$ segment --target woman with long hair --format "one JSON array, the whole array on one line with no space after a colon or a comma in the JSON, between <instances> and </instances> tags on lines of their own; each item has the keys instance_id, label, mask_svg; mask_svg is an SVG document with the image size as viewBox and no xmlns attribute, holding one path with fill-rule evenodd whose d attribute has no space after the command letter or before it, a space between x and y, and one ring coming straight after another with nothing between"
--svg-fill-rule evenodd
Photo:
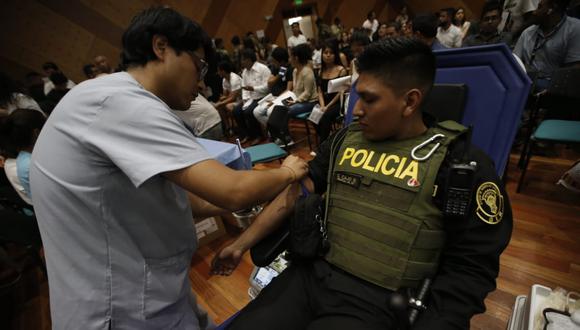
<instances>
[{"instance_id":1,"label":"woman with long hair","mask_svg":"<svg viewBox=\"0 0 580 330\"><path fill-rule=\"evenodd\" d=\"M462 37L462 39L465 39L469 31L470 26L471 26L470 22L466 20L466 18L464 8L460 7L459 7L455 13L454 20L454 25L455 25L461 29Z\"/></svg>"},{"instance_id":2,"label":"woman with long hair","mask_svg":"<svg viewBox=\"0 0 580 330\"><path fill-rule=\"evenodd\" d=\"M321 142L327 139L330 134L332 124L340 114L340 93L328 93L328 87L329 81L347 75L347 69L341 63L337 40L332 39L324 42L322 49L322 62L320 75L318 81L318 98L321 111L324 113L317 126L317 131Z\"/></svg>"}]
</instances>

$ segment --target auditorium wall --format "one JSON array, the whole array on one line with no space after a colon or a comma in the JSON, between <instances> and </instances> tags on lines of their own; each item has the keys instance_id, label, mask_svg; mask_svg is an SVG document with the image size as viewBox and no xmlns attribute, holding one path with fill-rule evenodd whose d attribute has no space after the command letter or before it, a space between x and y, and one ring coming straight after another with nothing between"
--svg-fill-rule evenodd
<instances>
[{"instance_id":1,"label":"auditorium wall","mask_svg":"<svg viewBox=\"0 0 580 330\"><path fill-rule=\"evenodd\" d=\"M121 46L121 35L136 12L153 5L168 5L185 15L201 23L211 36L223 38L227 47L231 47L229 41L233 35L242 35L249 31L264 30L267 35L281 45L285 45L285 37L282 31L282 11L295 9L293 0L245 0L241 1L221 0L125 0L121 1L109 0L1 0L0 5L0 41L2 48L0 55L0 70L21 81L27 72L34 71L41 72L41 64L47 61L54 61L68 77L77 82L85 79L81 69L83 65L91 62L96 55L106 55L115 67L118 63ZM368 11L375 10L381 22L395 17L402 0L385 1L377 0L304 0L302 6L313 6L318 15L330 21L336 16L340 17L346 27L360 26L366 17ZM464 6L469 16L473 12L479 13L484 0L455 0L435 1L407 0L412 12L433 11L445 6ZM270 21L265 18L271 16Z\"/></svg>"}]
</instances>

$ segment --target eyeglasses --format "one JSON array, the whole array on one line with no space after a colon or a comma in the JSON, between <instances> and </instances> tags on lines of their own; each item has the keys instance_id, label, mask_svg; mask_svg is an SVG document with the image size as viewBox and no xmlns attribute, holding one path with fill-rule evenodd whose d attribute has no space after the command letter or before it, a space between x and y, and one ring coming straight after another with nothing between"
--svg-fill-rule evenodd
<instances>
[{"instance_id":1,"label":"eyeglasses","mask_svg":"<svg viewBox=\"0 0 580 330\"><path fill-rule=\"evenodd\" d=\"M186 50L185 52L187 53L193 58L198 70L198 79L199 81L203 81L208 71L208 63L202 58L197 55L192 51Z\"/></svg>"}]
</instances>

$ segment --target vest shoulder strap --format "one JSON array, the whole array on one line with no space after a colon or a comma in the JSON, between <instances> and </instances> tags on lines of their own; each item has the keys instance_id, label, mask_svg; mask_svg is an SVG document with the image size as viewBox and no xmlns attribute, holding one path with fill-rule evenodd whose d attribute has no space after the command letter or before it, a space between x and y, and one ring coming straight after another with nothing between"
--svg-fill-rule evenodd
<instances>
[{"instance_id":1,"label":"vest shoulder strap","mask_svg":"<svg viewBox=\"0 0 580 330\"><path fill-rule=\"evenodd\" d=\"M449 120L447 121L440 122L436 125L441 128L461 134L467 130L467 127L464 126L454 121Z\"/></svg>"}]
</instances>

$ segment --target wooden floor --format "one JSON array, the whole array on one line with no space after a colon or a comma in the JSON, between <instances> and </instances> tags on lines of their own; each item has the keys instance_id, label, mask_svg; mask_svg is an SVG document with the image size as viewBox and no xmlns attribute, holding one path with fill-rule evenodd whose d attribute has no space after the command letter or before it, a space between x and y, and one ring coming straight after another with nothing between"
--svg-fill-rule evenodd
<instances>
[{"instance_id":1,"label":"wooden floor","mask_svg":"<svg viewBox=\"0 0 580 330\"><path fill-rule=\"evenodd\" d=\"M515 166L518 156L512 155L508 172L507 188L514 215L514 230L510 244L502 256L500 276L497 281L497 290L491 293L486 300L487 312L472 319L471 329L505 329L516 296L528 293L531 285L537 283L552 287L561 286L570 290L580 291L580 195L575 195L554 183L580 154L564 149L557 158L534 157L531 162L524 190L519 194L515 194L515 187L520 171ZM209 265L216 252L237 237L235 230L230 230L227 235L199 249L193 259L189 276L192 288L198 297L198 301L209 313L218 325L249 302L247 291L249 287L248 279L253 266L247 253L237 270L229 277L209 276ZM50 329L47 286L45 282L40 285L39 294L24 305L16 320L16 329ZM303 142L294 152L306 159L311 158L307 144ZM266 166L278 166L277 161Z\"/></svg>"}]
</instances>

